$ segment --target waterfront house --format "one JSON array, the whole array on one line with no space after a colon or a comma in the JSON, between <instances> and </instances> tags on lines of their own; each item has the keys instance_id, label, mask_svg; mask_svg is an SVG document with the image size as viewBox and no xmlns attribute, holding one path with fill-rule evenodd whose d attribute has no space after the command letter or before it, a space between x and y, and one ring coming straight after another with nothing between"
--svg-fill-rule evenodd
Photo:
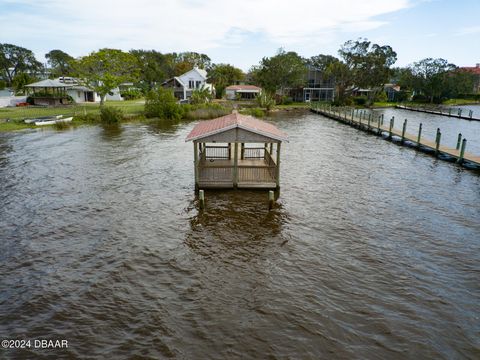
<instances>
[{"instance_id":1,"label":"waterfront house","mask_svg":"<svg viewBox=\"0 0 480 360\"><path fill-rule=\"evenodd\" d=\"M100 102L100 96L93 90L87 87L80 85L75 78L67 77L61 77L57 79L49 79L26 85L28 95L31 97L34 105L48 105L52 106L69 104L71 100L76 103L95 102Z\"/></svg>"},{"instance_id":2,"label":"waterfront house","mask_svg":"<svg viewBox=\"0 0 480 360\"><path fill-rule=\"evenodd\" d=\"M326 77L322 71L314 66L309 64L306 64L305 86L297 89L291 89L289 93L293 101L299 102L322 101L333 101L335 94L335 84L334 79L330 77Z\"/></svg>"},{"instance_id":3,"label":"waterfront house","mask_svg":"<svg viewBox=\"0 0 480 360\"><path fill-rule=\"evenodd\" d=\"M474 83L472 91L474 93L480 93L480 63L477 63L476 66L472 67L465 67L459 68L462 70L466 72L468 72L474 75Z\"/></svg>"},{"instance_id":4,"label":"waterfront house","mask_svg":"<svg viewBox=\"0 0 480 360\"><path fill-rule=\"evenodd\" d=\"M194 161L195 189L208 188L250 188L279 189L280 183L280 155L281 143L288 140L287 135L272 124L262 121L251 116L247 116L235 112L231 114L211 120L199 122L187 136L186 141L192 141L194 146Z\"/></svg>"},{"instance_id":5,"label":"waterfront house","mask_svg":"<svg viewBox=\"0 0 480 360\"><path fill-rule=\"evenodd\" d=\"M233 85L226 87L225 92L226 99L231 100L251 100L256 98L262 89L259 87L252 85Z\"/></svg>"},{"instance_id":6,"label":"waterfront house","mask_svg":"<svg viewBox=\"0 0 480 360\"><path fill-rule=\"evenodd\" d=\"M195 67L193 69L179 76L174 77L165 81L162 85L164 88L168 88L173 90L175 97L180 100L188 100L191 96L193 91L197 89L207 88L214 95L214 89L213 85L207 83L207 72L203 69Z\"/></svg>"}]
</instances>

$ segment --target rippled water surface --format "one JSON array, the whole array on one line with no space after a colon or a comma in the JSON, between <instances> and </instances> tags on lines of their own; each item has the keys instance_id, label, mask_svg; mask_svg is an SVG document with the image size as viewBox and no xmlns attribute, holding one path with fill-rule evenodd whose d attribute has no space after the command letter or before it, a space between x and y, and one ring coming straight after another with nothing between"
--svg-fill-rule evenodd
<instances>
[{"instance_id":1,"label":"rippled water surface","mask_svg":"<svg viewBox=\"0 0 480 360\"><path fill-rule=\"evenodd\" d=\"M165 124L161 126L127 125L120 128L84 127L61 132L53 130L0 134L0 338L68 339L69 349L16 351L0 349L0 358L18 357L85 358L177 358L186 359L265 358L314 359L318 358L419 359L480 358L480 174L399 146L317 115L306 113L288 113L273 119L277 126L289 134L291 142L282 147L281 194L276 208L268 213L266 192L206 191L206 210L200 213L194 196L193 175L193 147L183 141L195 123Z\"/></svg>"}]
</instances>

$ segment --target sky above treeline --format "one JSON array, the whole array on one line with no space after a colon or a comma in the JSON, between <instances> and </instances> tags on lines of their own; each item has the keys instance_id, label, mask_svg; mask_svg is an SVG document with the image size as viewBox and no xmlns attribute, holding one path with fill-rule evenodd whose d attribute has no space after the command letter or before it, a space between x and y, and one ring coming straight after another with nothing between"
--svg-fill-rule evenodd
<instances>
[{"instance_id":1,"label":"sky above treeline","mask_svg":"<svg viewBox=\"0 0 480 360\"><path fill-rule=\"evenodd\" d=\"M75 57L86 55L92 51L107 47L125 50L136 49L154 49L163 53L193 51L208 54L214 63L230 63L246 71L253 65L258 64L262 57L274 55L281 46L288 51L295 51L305 58L319 54L328 54L336 56L340 45L351 39L366 38L380 45L391 45L398 55L396 66L403 66L427 57L441 57L459 66L473 66L480 61L480 0L328 0L306 0L298 1L272 0L167 0L0 0L0 43L12 43L32 50L40 61L44 61L44 54L53 49L60 49Z\"/></svg>"}]
</instances>

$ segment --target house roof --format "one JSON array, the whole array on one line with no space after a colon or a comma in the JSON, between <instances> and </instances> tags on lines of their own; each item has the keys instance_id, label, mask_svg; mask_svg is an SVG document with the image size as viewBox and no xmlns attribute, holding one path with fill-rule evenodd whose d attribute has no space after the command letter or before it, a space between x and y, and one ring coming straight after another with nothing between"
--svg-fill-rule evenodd
<instances>
[{"instance_id":1,"label":"house roof","mask_svg":"<svg viewBox=\"0 0 480 360\"><path fill-rule=\"evenodd\" d=\"M281 141L288 141L288 136L274 125L257 119L251 116L247 116L234 112L234 113L208 121L202 121L193 128L187 137L185 141L190 141L197 140L233 129L238 128L276 140Z\"/></svg>"},{"instance_id":2,"label":"house roof","mask_svg":"<svg viewBox=\"0 0 480 360\"><path fill-rule=\"evenodd\" d=\"M73 86L73 84L66 84L58 80L54 80L49 79L45 80L44 80L27 85L26 86L26 87L37 88L67 88Z\"/></svg>"},{"instance_id":3,"label":"house roof","mask_svg":"<svg viewBox=\"0 0 480 360\"><path fill-rule=\"evenodd\" d=\"M462 67L461 70L467 71L477 75L480 75L480 66L476 66L474 67Z\"/></svg>"},{"instance_id":4,"label":"house roof","mask_svg":"<svg viewBox=\"0 0 480 360\"><path fill-rule=\"evenodd\" d=\"M237 90L235 91L241 90L255 91L259 91L263 90L259 87L252 85L231 85L226 88L226 90Z\"/></svg>"}]
</instances>

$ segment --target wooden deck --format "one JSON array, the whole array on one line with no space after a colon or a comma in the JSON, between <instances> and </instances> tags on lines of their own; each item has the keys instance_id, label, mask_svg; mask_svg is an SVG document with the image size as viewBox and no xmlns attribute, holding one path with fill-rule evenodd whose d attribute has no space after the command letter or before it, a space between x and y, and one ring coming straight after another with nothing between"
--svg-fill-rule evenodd
<instances>
[{"instance_id":1,"label":"wooden deck","mask_svg":"<svg viewBox=\"0 0 480 360\"><path fill-rule=\"evenodd\" d=\"M461 149L457 149L441 145L441 144L431 140L422 138L419 139L418 134L415 135L402 130L390 128L390 123L386 124L382 124L381 118L371 119L373 118L363 118L361 115L357 116L351 111L347 111L332 109L324 107L316 107L313 104L311 110L316 113L321 114L328 117L357 127L361 129L381 135L386 133L390 137L395 136L400 138L402 142L407 141L415 143L420 147L425 148L439 155L441 154L449 156L455 159L460 163L469 162L480 167L480 156L464 151L462 158L461 154Z\"/></svg>"},{"instance_id":2,"label":"wooden deck","mask_svg":"<svg viewBox=\"0 0 480 360\"><path fill-rule=\"evenodd\" d=\"M248 159L239 159L237 161L237 188L252 188L273 189L277 187L275 174L276 170L276 166L273 160L268 161L262 158ZM199 178L198 184L200 188L234 188L234 159L204 159L199 164Z\"/></svg>"}]
</instances>

